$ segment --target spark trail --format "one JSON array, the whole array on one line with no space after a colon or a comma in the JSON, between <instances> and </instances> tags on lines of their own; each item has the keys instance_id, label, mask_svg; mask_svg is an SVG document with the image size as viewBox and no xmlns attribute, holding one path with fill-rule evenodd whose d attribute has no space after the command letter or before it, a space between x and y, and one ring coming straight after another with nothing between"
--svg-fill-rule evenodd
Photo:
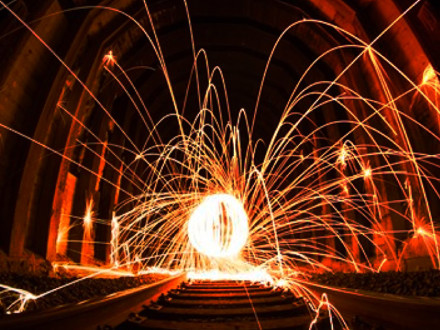
<instances>
[{"instance_id":1,"label":"spark trail","mask_svg":"<svg viewBox=\"0 0 440 330\"><path fill-rule=\"evenodd\" d=\"M56 267L89 268L93 277L106 272L128 272L135 275L151 272L187 272L191 278L251 279L289 288L309 298L317 317L322 309L345 327L345 322L326 297L314 297L304 284L311 273L331 271L379 272L387 266L400 271L405 253L416 243L430 257L434 268L439 268L438 225L431 211L431 203L439 199L439 180L435 173L439 168L439 153L425 153L413 138L420 132L436 143L440 142L439 132L416 119L412 108L418 99L436 116L440 115L438 75L430 64L426 69L421 82L415 82L374 47L377 41L406 15L419 1L415 2L372 41L368 42L331 23L310 19L293 22L280 36L269 55L253 114L241 109L235 118L229 106L226 84L220 67L210 68L206 51L195 47L188 7L186 6L194 59L188 86L196 84L199 110L196 117L191 119L184 115L188 94L181 108L177 103L158 37L146 1L144 10L151 24L150 33L137 22L159 63L168 87L173 106L158 122L154 122L140 94L112 50L102 56L102 66L127 95L148 131L144 145L137 146L92 91L35 32L0 0L1 5L15 17L51 51L97 103L104 113L127 138L127 146L114 146L97 138L97 143L116 156L116 150L123 148L134 155L134 160L117 168L123 178L132 182L138 193L128 193L113 212L111 222L93 217L93 200L89 200L83 223L87 235L83 244L110 244L111 267L103 268L59 263ZM335 46L314 59L298 81L280 115L278 124L267 144L253 141L255 122L268 70L279 43L288 32L310 24L344 35L346 43ZM348 54L359 53L329 81L319 81L303 86L315 67L332 54L344 51ZM355 65L366 66L379 87L380 95L368 95L345 83L343 79ZM23 312L27 301L38 299L34 294L2 285L2 294L15 294L18 298L7 309L14 312ZM94 242L93 223L100 223L111 227L111 241ZM167 141L162 138L161 129L168 121L176 121L178 129L175 136ZM320 125L316 119L328 111L331 106L344 113L343 119L330 119ZM391 73L400 77L407 87L396 95L387 77ZM93 6L76 8L82 10L97 9L114 12L134 22L133 17L115 8ZM408 229L393 230L391 219L400 219ZM72 121L90 131L82 119L73 116ZM107 166L113 166L104 156L94 153ZM261 162L256 154L262 150L265 154ZM121 181L109 183L121 189ZM330 131L340 132L339 136L331 136ZM0 123L4 129L19 133ZM101 178L92 168L87 170ZM147 168L142 174L137 168ZM91 143L79 142L92 148ZM59 236L66 240L68 235Z\"/></svg>"}]
</instances>

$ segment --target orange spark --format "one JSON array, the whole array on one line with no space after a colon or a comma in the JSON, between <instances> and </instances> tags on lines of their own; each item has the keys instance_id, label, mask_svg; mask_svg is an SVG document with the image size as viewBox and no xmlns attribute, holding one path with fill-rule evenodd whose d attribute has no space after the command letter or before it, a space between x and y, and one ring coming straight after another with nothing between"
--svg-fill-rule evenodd
<instances>
[{"instance_id":1,"label":"orange spark","mask_svg":"<svg viewBox=\"0 0 440 330\"><path fill-rule=\"evenodd\" d=\"M104 66L113 67L115 65L116 61L116 57L114 55L112 50L110 50L105 56L104 54L103 60L103 64Z\"/></svg>"},{"instance_id":2,"label":"orange spark","mask_svg":"<svg viewBox=\"0 0 440 330\"><path fill-rule=\"evenodd\" d=\"M365 167L363 173L364 179L366 180L370 178L371 178L372 174L372 171L370 167Z\"/></svg>"},{"instance_id":3,"label":"orange spark","mask_svg":"<svg viewBox=\"0 0 440 330\"><path fill-rule=\"evenodd\" d=\"M423 73L423 76L421 85L431 84L432 83L437 86L440 84L438 79L437 74L433 67L429 64L425 69Z\"/></svg>"},{"instance_id":4,"label":"orange spark","mask_svg":"<svg viewBox=\"0 0 440 330\"><path fill-rule=\"evenodd\" d=\"M90 247L92 239L93 239L93 216L94 214L93 209L94 205L93 200L91 197L88 202L86 204L86 209L85 214L83 218L84 236L83 240L84 239L85 243L83 247L84 253L86 252L89 253L91 249Z\"/></svg>"},{"instance_id":5,"label":"orange spark","mask_svg":"<svg viewBox=\"0 0 440 330\"><path fill-rule=\"evenodd\" d=\"M345 146L344 144L340 149L338 158L337 160L340 165L341 163L341 165L344 169L346 165L347 156L348 158L348 152Z\"/></svg>"}]
</instances>

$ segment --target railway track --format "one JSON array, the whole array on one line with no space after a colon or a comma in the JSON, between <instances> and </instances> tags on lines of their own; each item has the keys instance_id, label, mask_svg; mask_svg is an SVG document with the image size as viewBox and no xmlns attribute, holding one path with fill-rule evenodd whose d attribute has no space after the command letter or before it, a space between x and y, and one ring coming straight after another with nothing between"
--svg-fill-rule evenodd
<instances>
[{"instance_id":1,"label":"railway track","mask_svg":"<svg viewBox=\"0 0 440 330\"><path fill-rule=\"evenodd\" d=\"M139 287L118 292L102 297L98 297L77 303L71 303L46 310L20 314L4 315L0 317L0 330L80 330L94 330L106 328L117 325L124 321L128 316L132 312L138 311L143 305L157 299L162 293L176 287L186 279L186 274L181 274L158 282L144 285Z\"/></svg>"},{"instance_id":2,"label":"railway track","mask_svg":"<svg viewBox=\"0 0 440 330\"><path fill-rule=\"evenodd\" d=\"M131 314L128 320L115 327L116 330L137 329L308 329L314 317L304 300L287 291L248 282L216 281L198 281L190 283L186 282L181 284L178 289L174 289L163 295L155 302L143 307L140 312ZM315 329L330 329L328 318L322 317L317 320Z\"/></svg>"},{"instance_id":3,"label":"railway track","mask_svg":"<svg viewBox=\"0 0 440 330\"><path fill-rule=\"evenodd\" d=\"M114 329L118 330L133 329L297 329L308 329L315 313L310 313L304 300L287 291L248 282L209 281L186 282L186 274L181 274L158 282L77 303L62 305L52 309L21 314L6 315L0 318L0 329L17 330L31 329L36 330L81 330ZM316 284L303 283L319 297L325 293L347 322L351 329L388 329L392 330L413 329L438 329L440 322L440 298L414 297L406 297L355 290L328 287ZM323 310L313 329L318 330L331 329L327 311ZM340 329L339 323L335 320L334 329Z\"/></svg>"}]
</instances>

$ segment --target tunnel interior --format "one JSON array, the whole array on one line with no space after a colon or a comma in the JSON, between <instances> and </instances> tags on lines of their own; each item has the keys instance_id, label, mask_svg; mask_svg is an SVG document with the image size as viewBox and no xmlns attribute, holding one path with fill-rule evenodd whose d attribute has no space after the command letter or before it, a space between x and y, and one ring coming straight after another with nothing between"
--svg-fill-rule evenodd
<instances>
[{"instance_id":1,"label":"tunnel interior","mask_svg":"<svg viewBox=\"0 0 440 330\"><path fill-rule=\"evenodd\" d=\"M263 267L274 276L334 272L376 273L390 271L408 272L438 269L440 261L439 224L440 84L438 78L440 46L440 6L436 0L276 0L210 1L140 0L49 0L43 1L21 0L0 3L0 271L55 275L61 266L119 270L134 274L156 267L168 270L246 272ZM188 239L188 221L199 205L214 194L227 194L238 200L248 217L246 243L233 257L203 255ZM198 243L217 252L211 243L233 246L240 223L232 220L238 211L225 202L212 207L218 211L208 224L204 222L197 227Z\"/></svg>"}]
</instances>

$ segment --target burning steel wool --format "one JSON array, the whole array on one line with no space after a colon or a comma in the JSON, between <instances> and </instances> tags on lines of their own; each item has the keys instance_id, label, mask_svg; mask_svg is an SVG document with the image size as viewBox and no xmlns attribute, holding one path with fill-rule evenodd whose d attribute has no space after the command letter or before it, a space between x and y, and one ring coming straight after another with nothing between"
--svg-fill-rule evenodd
<instances>
[{"instance_id":1,"label":"burning steel wool","mask_svg":"<svg viewBox=\"0 0 440 330\"><path fill-rule=\"evenodd\" d=\"M233 196L225 194L217 194L206 197L191 215L188 221L188 237L192 245L197 251L210 257L220 258L237 257L246 243L248 238L249 231L248 226L248 219L242 204Z\"/></svg>"},{"instance_id":2,"label":"burning steel wool","mask_svg":"<svg viewBox=\"0 0 440 330\"><path fill-rule=\"evenodd\" d=\"M119 130L127 142L123 145L113 145L99 138L82 118L76 116L61 99L57 107L102 148L93 154L102 164L96 172L61 150L55 150L1 122L2 129L15 133L97 177L97 188L101 183L115 186L118 204L110 221L101 220L93 210L98 201L88 198L85 215L69 215L82 223L83 232L81 264L60 261L52 265L57 269L89 270L86 278L107 274L134 276L153 272L173 274L187 271L189 278L253 280L288 288L308 299L313 313L330 313L335 324L348 326L326 296L316 297L305 286L311 274L338 270L356 272L380 272L385 269L401 270L405 253L418 253L429 257L433 268L439 269L440 258L437 214L433 214L431 204L439 202L438 179L433 172L439 169L439 154L425 152L413 142L414 132L421 131L434 144L440 143L440 119L433 128L418 120L409 100L424 102L434 117L440 118L438 74L429 63L419 82L412 80L374 47L383 36L421 1L416 1L370 42L331 23L314 19L295 21L282 32L268 55L254 109L242 109L234 118L228 104L227 83L219 67L210 68L207 51L192 44L194 61L188 85L197 84L199 105L196 118L187 118L175 98L165 59L146 1L145 14L151 24L150 31L128 14L116 8L92 6L77 8L83 10L98 9L115 13L136 24L155 55L167 84L174 108L168 110L158 122L153 121L140 93L124 67L118 61L118 52L108 49L102 56L101 68L126 94L145 126L146 138L142 145L137 145L112 112L103 105L92 90L18 14L11 10L6 2L0 0L0 5L38 39L62 64L109 119L114 130ZM315 58L296 83L284 108L279 113L278 125L268 141L255 140L255 119L264 95L265 82L279 44L289 32L309 25L315 25L325 30L336 31L346 41ZM347 66L338 69L334 81L319 81L305 85L314 67L327 57L346 50L356 50L357 54ZM6 307L8 314L25 311L27 304L57 289L39 295L1 284L0 300L13 302ZM94 232L96 224L110 226L111 239L101 243L109 245L110 266L91 266L88 257L98 239ZM382 98L361 94L345 75L356 65L364 66L376 82ZM56 245L59 253L65 253L71 224L60 221ZM161 128L172 120L176 126L175 136L167 141L162 139ZM407 88L397 95L390 83L390 75L399 77ZM341 116L324 122L317 120L331 105ZM103 176L104 165L120 174L114 182ZM403 219L408 228L393 228L392 217ZM124 149L132 155L133 160L127 161L117 153L117 149ZM72 145L82 144L90 153L92 142L77 140ZM107 161L106 154L121 161L120 168ZM134 190L121 188L121 180L128 182ZM191 29L190 8L186 4L188 25ZM342 135L328 135L341 127ZM141 176L136 168L143 168ZM202 74L207 83L202 84ZM127 198L118 198L123 193Z\"/></svg>"}]
</instances>

